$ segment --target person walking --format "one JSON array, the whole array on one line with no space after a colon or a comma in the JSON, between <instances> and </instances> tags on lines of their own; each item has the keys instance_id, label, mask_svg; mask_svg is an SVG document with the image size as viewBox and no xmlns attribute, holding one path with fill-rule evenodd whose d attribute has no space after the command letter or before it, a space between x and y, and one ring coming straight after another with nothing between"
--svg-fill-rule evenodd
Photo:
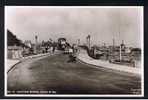
<instances>
[{"instance_id":1,"label":"person walking","mask_svg":"<svg viewBox=\"0 0 148 100\"><path fill-rule=\"evenodd\" d=\"M55 51L55 44L53 43L52 53L56 52Z\"/></svg>"},{"instance_id":2,"label":"person walking","mask_svg":"<svg viewBox=\"0 0 148 100\"><path fill-rule=\"evenodd\" d=\"M53 54L55 51L55 46L53 46Z\"/></svg>"}]
</instances>

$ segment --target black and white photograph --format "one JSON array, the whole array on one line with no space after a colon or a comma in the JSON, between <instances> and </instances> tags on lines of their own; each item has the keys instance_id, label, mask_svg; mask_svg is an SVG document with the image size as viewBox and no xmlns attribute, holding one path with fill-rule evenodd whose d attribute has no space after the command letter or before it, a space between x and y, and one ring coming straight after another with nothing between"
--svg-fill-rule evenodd
<instances>
[{"instance_id":1,"label":"black and white photograph","mask_svg":"<svg viewBox=\"0 0 148 100\"><path fill-rule=\"evenodd\" d=\"M143 32L143 6L5 6L5 81L5 96L30 96L61 97L112 97L144 97L144 62L143 57L144 53L143 40L144 33Z\"/></svg>"}]
</instances>

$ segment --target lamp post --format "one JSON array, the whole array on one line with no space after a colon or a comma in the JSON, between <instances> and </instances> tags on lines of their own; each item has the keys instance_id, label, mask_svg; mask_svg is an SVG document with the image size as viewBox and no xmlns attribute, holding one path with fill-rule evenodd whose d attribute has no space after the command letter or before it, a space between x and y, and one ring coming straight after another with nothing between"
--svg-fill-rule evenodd
<instances>
[{"instance_id":1,"label":"lamp post","mask_svg":"<svg viewBox=\"0 0 148 100\"><path fill-rule=\"evenodd\" d=\"M89 35L85 38L87 38L88 47L90 50L90 37L92 36Z\"/></svg>"},{"instance_id":2,"label":"lamp post","mask_svg":"<svg viewBox=\"0 0 148 100\"><path fill-rule=\"evenodd\" d=\"M38 40L37 42L38 37L39 36L35 35L35 53L37 53L37 48Z\"/></svg>"},{"instance_id":3,"label":"lamp post","mask_svg":"<svg viewBox=\"0 0 148 100\"><path fill-rule=\"evenodd\" d=\"M119 54L120 58L120 62L122 59L122 46L120 44L120 56Z\"/></svg>"}]
</instances>

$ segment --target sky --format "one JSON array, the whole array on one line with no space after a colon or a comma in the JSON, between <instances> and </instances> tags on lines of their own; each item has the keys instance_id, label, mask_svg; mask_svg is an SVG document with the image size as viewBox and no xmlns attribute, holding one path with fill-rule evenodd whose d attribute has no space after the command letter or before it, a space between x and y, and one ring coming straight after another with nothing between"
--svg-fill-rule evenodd
<instances>
[{"instance_id":1,"label":"sky","mask_svg":"<svg viewBox=\"0 0 148 100\"><path fill-rule=\"evenodd\" d=\"M56 40L61 37L65 37L69 43L75 43L79 38L80 40L81 44L86 43L86 38L89 34L91 37L91 44L94 45L103 45L104 43L107 45L112 45L113 43L113 37L115 40L115 45L119 45L124 39L124 43L128 46L139 47L141 47L141 37L143 33L142 32L143 29L141 24L143 20L142 17L142 11L143 11L141 7L127 7L123 8L115 7L114 8L110 7L51 7L45 6L43 7L39 6L33 7L29 6L23 7L25 6L7 6L5 12L6 29L8 29L20 39L23 41L28 40L32 40L30 41L35 42L35 35L39 36L38 37L38 41L40 42L43 40L45 41L50 39L51 37L54 41L58 41Z\"/></svg>"}]
</instances>

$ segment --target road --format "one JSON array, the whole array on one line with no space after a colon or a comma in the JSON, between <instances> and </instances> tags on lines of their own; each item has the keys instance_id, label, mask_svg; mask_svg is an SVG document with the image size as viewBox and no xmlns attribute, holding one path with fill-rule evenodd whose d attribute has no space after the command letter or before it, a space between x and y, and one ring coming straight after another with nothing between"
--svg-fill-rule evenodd
<instances>
[{"instance_id":1,"label":"road","mask_svg":"<svg viewBox=\"0 0 148 100\"><path fill-rule=\"evenodd\" d=\"M69 58L68 55L60 54L56 55L46 57L30 59L18 64L8 73L7 78L7 87L10 94L10 91L54 91L54 93L59 94L133 94L133 90L136 89L140 89L141 87L141 81L140 77L121 72L118 72L107 69L105 69L101 67L97 67L89 65L84 64L78 61L76 62L68 62ZM141 91L136 92L140 94Z\"/></svg>"}]
</instances>

